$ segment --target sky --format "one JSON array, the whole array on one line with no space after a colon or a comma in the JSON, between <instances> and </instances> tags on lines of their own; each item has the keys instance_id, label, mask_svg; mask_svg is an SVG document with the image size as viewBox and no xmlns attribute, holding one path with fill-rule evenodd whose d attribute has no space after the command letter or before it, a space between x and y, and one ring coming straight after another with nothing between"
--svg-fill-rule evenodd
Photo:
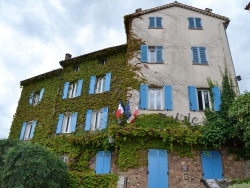
<instances>
[{"instance_id":1,"label":"sky","mask_svg":"<svg viewBox=\"0 0 250 188\"><path fill-rule=\"evenodd\" d=\"M123 20L123 16L134 13L135 9L140 8L143 10L171 3L175 1L163 0L76 0L53 0L49 1L39 0L0 0L0 87L0 115L1 119L0 130L0 139L8 137L10 128L21 94L20 81L60 68L59 61L64 60L65 54L70 53L73 57L110 47L127 43ZM236 74L241 76L242 80L238 82L241 94L245 91L250 91L250 12L244 9L249 2L245 0L208 0L204 1L196 0L180 0L177 2L202 9L209 8L213 9L213 13L228 17L231 21L227 29L228 38Z\"/></svg>"}]
</instances>

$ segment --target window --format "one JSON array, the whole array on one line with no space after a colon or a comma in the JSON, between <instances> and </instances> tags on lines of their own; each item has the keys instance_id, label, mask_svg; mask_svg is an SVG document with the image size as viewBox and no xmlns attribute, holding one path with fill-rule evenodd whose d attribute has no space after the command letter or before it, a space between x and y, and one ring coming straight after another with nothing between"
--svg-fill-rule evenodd
<instances>
[{"instance_id":1,"label":"window","mask_svg":"<svg viewBox=\"0 0 250 188\"><path fill-rule=\"evenodd\" d=\"M111 165L111 152L109 151L98 151L96 155L96 169L95 167L96 174L106 174L110 173Z\"/></svg>"},{"instance_id":2,"label":"window","mask_svg":"<svg viewBox=\"0 0 250 188\"><path fill-rule=\"evenodd\" d=\"M155 46L141 45L141 62L144 63L163 63L162 52L163 47L161 46Z\"/></svg>"},{"instance_id":3,"label":"window","mask_svg":"<svg viewBox=\"0 0 250 188\"><path fill-rule=\"evenodd\" d=\"M67 155L63 155L62 157L61 155L61 160L65 163L69 162L68 161L68 156Z\"/></svg>"},{"instance_id":4,"label":"window","mask_svg":"<svg viewBox=\"0 0 250 188\"><path fill-rule=\"evenodd\" d=\"M85 129L85 131L92 131L101 130L107 127L107 125L108 109L109 108L105 107L99 110L88 110L86 114Z\"/></svg>"},{"instance_id":5,"label":"window","mask_svg":"<svg viewBox=\"0 0 250 188\"><path fill-rule=\"evenodd\" d=\"M89 90L89 94L101 93L103 92L110 91L111 74L112 73L108 73L104 76L106 77L101 77L97 78L96 76L91 76L90 81Z\"/></svg>"},{"instance_id":6,"label":"window","mask_svg":"<svg viewBox=\"0 0 250 188\"><path fill-rule=\"evenodd\" d=\"M141 84L140 89L140 108L146 110L144 109L151 110L163 110L163 109L167 110L171 110L173 109L172 104L172 86L170 85L165 85L161 88L152 88L145 84Z\"/></svg>"},{"instance_id":7,"label":"window","mask_svg":"<svg viewBox=\"0 0 250 188\"><path fill-rule=\"evenodd\" d=\"M189 24L189 29L202 29L201 20L201 18L196 18L190 17L188 18Z\"/></svg>"},{"instance_id":8,"label":"window","mask_svg":"<svg viewBox=\"0 0 250 188\"><path fill-rule=\"evenodd\" d=\"M64 114L59 114L58 119L57 127L56 132L56 134L65 133L71 133L75 131L77 119L77 112L72 113L68 112Z\"/></svg>"},{"instance_id":9,"label":"window","mask_svg":"<svg viewBox=\"0 0 250 188\"><path fill-rule=\"evenodd\" d=\"M149 17L149 28L162 28L162 17Z\"/></svg>"},{"instance_id":10,"label":"window","mask_svg":"<svg viewBox=\"0 0 250 188\"><path fill-rule=\"evenodd\" d=\"M78 72L80 69L79 65L76 65L74 68L74 72Z\"/></svg>"},{"instance_id":11,"label":"window","mask_svg":"<svg viewBox=\"0 0 250 188\"><path fill-rule=\"evenodd\" d=\"M81 79L79 79L78 82L75 83L65 82L64 87L62 98L62 99L71 98L77 97L81 95L83 80Z\"/></svg>"},{"instance_id":12,"label":"window","mask_svg":"<svg viewBox=\"0 0 250 188\"><path fill-rule=\"evenodd\" d=\"M194 86L188 86L189 99L190 109L192 111L204 110L207 108L211 108L212 106L210 97L208 89L196 89L196 87ZM221 97L220 90L218 86L214 86L212 89L213 97L213 106L215 111L217 111L220 109L221 101Z\"/></svg>"},{"instance_id":13,"label":"window","mask_svg":"<svg viewBox=\"0 0 250 188\"><path fill-rule=\"evenodd\" d=\"M33 138L34 132L36 125L36 121L31 121L27 122L24 122L22 125L21 133L19 139L22 140L28 140L32 138Z\"/></svg>"},{"instance_id":14,"label":"window","mask_svg":"<svg viewBox=\"0 0 250 188\"><path fill-rule=\"evenodd\" d=\"M38 102L42 100L45 89L43 87L41 90L36 92L32 92L29 99L29 104L34 106L38 104Z\"/></svg>"},{"instance_id":15,"label":"window","mask_svg":"<svg viewBox=\"0 0 250 188\"><path fill-rule=\"evenodd\" d=\"M206 57L206 48L204 47L192 47L191 50L192 48L193 62L195 64L206 64L208 63Z\"/></svg>"},{"instance_id":16,"label":"window","mask_svg":"<svg viewBox=\"0 0 250 188\"><path fill-rule=\"evenodd\" d=\"M105 65L107 60L103 58L104 59L100 59L99 65Z\"/></svg>"}]
</instances>

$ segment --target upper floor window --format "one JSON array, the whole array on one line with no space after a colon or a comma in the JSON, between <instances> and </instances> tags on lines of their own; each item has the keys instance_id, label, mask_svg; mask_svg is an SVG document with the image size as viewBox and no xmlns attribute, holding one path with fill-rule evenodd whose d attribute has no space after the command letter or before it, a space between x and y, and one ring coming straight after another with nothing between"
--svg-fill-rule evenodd
<instances>
[{"instance_id":1,"label":"upper floor window","mask_svg":"<svg viewBox=\"0 0 250 188\"><path fill-rule=\"evenodd\" d=\"M81 93L83 81L81 78L80 80L79 80L76 82L75 83L65 82L64 87L62 98L62 99L71 98L77 97L81 95Z\"/></svg>"},{"instance_id":2,"label":"upper floor window","mask_svg":"<svg viewBox=\"0 0 250 188\"><path fill-rule=\"evenodd\" d=\"M198 104L199 110L203 110L211 108L210 100L209 91L210 90L197 89L198 100Z\"/></svg>"},{"instance_id":3,"label":"upper floor window","mask_svg":"<svg viewBox=\"0 0 250 188\"><path fill-rule=\"evenodd\" d=\"M155 46L141 45L141 62L144 63L163 63L162 52L163 47L161 46Z\"/></svg>"},{"instance_id":4,"label":"upper floor window","mask_svg":"<svg viewBox=\"0 0 250 188\"><path fill-rule=\"evenodd\" d=\"M106 128L107 124L108 113L108 109L109 108L105 107L99 110L88 110L86 114L85 129L85 131L89 131L89 130L93 131L100 130Z\"/></svg>"},{"instance_id":5,"label":"upper floor window","mask_svg":"<svg viewBox=\"0 0 250 188\"><path fill-rule=\"evenodd\" d=\"M111 74L112 73L107 73L104 77L100 77L98 78L95 76L91 76L90 81L89 90L89 94L100 93L107 91L110 91Z\"/></svg>"},{"instance_id":6,"label":"upper floor window","mask_svg":"<svg viewBox=\"0 0 250 188\"><path fill-rule=\"evenodd\" d=\"M79 65L75 65L77 66L74 66L74 72L78 72L80 70L80 66Z\"/></svg>"},{"instance_id":7,"label":"upper floor window","mask_svg":"<svg viewBox=\"0 0 250 188\"><path fill-rule=\"evenodd\" d=\"M34 132L36 125L37 122L35 121L30 121L28 122L24 122L22 125L21 133L19 139L22 140L28 140L32 138L34 134Z\"/></svg>"},{"instance_id":8,"label":"upper floor window","mask_svg":"<svg viewBox=\"0 0 250 188\"><path fill-rule=\"evenodd\" d=\"M188 17L190 18L188 18L189 24L189 29L202 29L201 20L201 18Z\"/></svg>"},{"instance_id":9,"label":"upper floor window","mask_svg":"<svg viewBox=\"0 0 250 188\"><path fill-rule=\"evenodd\" d=\"M29 99L29 104L34 106L38 104L39 101L41 101L45 90L43 87L41 90L36 92L32 92Z\"/></svg>"},{"instance_id":10,"label":"upper floor window","mask_svg":"<svg viewBox=\"0 0 250 188\"><path fill-rule=\"evenodd\" d=\"M166 110L171 110L173 109L172 104L172 86L170 85L164 85L163 87L159 88L152 87L148 87L148 85L142 84L141 83L140 90L140 107L141 109L156 110L161 110L165 109Z\"/></svg>"},{"instance_id":11,"label":"upper floor window","mask_svg":"<svg viewBox=\"0 0 250 188\"><path fill-rule=\"evenodd\" d=\"M149 17L149 28L162 28L162 17Z\"/></svg>"},{"instance_id":12,"label":"upper floor window","mask_svg":"<svg viewBox=\"0 0 250 188\"><path fill-rule=\"evenodd\" d=\"M101 58L103 59L100 59L99 65L105 65L107 60L105 58Z\"/></svg>"},{"instance_id":13,"label":"upper floor window","mask_svg":"<svg viewBox=\"0 0 250 188\"><path fill-rule=\"evenodd\" d=\"M77 119L77 114L79 113L75 112L73 113L69 112L67 112L63 114L59 114L58 119L57 127L56 132L57 134L64 133L70 133L75 131Z\"/></svg>"},{"instance_id":14,"label":"upper floor window","mask_svg":"<svg viewBox=\"0 0 250 188\"><path fill-rule=\"evenodd\" d=\"M193 63L196 64L207 64L208 62L207 63L206 52L206 48L204 47L192 47L191 50L192 48Z\"/></svg>"}]
</instances>

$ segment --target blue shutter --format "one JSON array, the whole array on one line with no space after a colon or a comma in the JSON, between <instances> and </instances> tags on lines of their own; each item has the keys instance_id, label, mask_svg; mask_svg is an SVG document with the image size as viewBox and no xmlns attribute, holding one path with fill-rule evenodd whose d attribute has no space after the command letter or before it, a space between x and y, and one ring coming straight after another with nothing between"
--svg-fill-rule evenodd
<instances>
[{"instance_id":1,"label":"blue shutter","mask_svg":"<svg viewBox=\"0 0 250 188\"><path fill-rule=\"evenodd\" d=\"M90 130L92 115L92 110L87 110L86 114L85 127L85 131L89 131Z\"/></svg>"},{"instance_id":2,"label":"blue shutter","mask_svg":"<svg viewBox=\"0 0 250 188\"><path fill-rule=\"evenodd\" d=\"M201 64L206 64L207 62L206 55L206 51L205 47L199 47L200 61Z\"/></svg>"},{"instance_id":3,"label":"blue shutter","mask_svg":"<svg viewBox=\"0 0 250 188\"><path fill-rule=\"evenodd\" d=\"M64 116L63 114L59 114L58 118L57 129L56 130L56 134L60 134L62 129L62 125Z\"/></svg>"},{"instance_id":4,"label":"blue shutter","mask_svg":"<svg viewBox=\"0 0 250 188\"><path fill-rule=\"evenodd\" d=\"M202 28L201 22L201 18L195 18L196 29L197 28Z\"/></svg>"},{"instance_id":5,"label":"blue shutter","mask_svg":"<svg viewBox=\"0 0 250 188\"><path fill-rule=\"evenodd\" d=\"M156 46L156 53L157 63L162 63L163 62L162 53L162 46Z\"/></svg>"},{"instance_id":6,"label":"blue shutter","mask_svg":"<svg viewBox=\"0 0 250 188\"><path fill-rule=\"evenodd\" d=\"M30 134L29 137L29 138L33 138L34 132L36 125L37 121L33 121Z\"/></svg>"},{"instance_id":7,"label":"blue shutter","mask_svg":"<svg viewBox=\"0 0 250 188\"><path fill-rule=\"evenodd\" d=\"M110 91L111 75L111 72L110 72L106 74L105 81L105 86L104 91Z\"/></svg>"},{"instance_id":8,"label":"blue shutter","mask_svg":"<svg viewBox=\"0 0 250 188\"><path fill-rule=\"evenodd\" d=\"M103 164L103 159L104 151L98 151L96 155L96 169L95 167L96 174L102 174Z\"/></svg>"},{"instance_id":9,"label":"blue shutter","mask_svg":"<svg viewBox=\"0 0 250 188\"><path fill-rule=\"evenodd\" d=\"M102 110L101 123L100 128L103 129L107 127L108 112L108 107L104 107Z\"/></svg>"},{"instance_id":10,"label":"blue shutter","mask_svg":"<svg viewBox=\"0 0 250 188\"><path fill-rule=\"evenodd\" d=\"M75 132L77 120L77 116L78 114L79 113L75 112L72 114L71 121L71 127L70 132Z\"/></svg>"},{"instance_id":11,"label":"blue shutter","mask_svg":"<svg viewBox=\"0 0 250 188\"><path fill-rule=\"evenodd\" d=\"M76 97L80 96L81 94L83 82L83 79L79 79L78 82L77 86Z\"/></svg>"},{"instance_id":12,"label":"blue shutter","mask_svg":"<svg viewBox=\"0 0 250 188\"><path fill-rule=\"evenodd\" d=\"M45 89L43 87L40 91L39 97L39 101L41 101L42 100Z\"/></svg>"},{"instance_id":13,"label":"blue shutter","mask_svg":"<svg viewBox=\"0 0 250 188\"><path fill-rule=\"evenodd\" d=\"M170 85L165 85L164 88L164 102L165 110L171 110L173 109L172 104L172 86Z\"/></svg>"},{"instance_id":14,"label":"blue shutter","mask_svg":"<svg viewBox=\"0 0 250 188\"><path fill-rule=\"evenodd\" d=\"M197 100L197 94L196 87L194 86L188 86L189 98L189 102L190 110L195 111L199 110L198 109Z\"/></svg>"},{"instance_id":15,"label":"blue shutter","mask_svg":"<svg viewBox=\"0 0 250 188\"><path fill-rule=\"evenodd\" d=\"M62 99L66 99L68 94L69 82L65 82L64 87L62 98Z\"/></svg>"},{"instance_id":16,"label":"blue shutter","mask_svg":"<svg viewBox=\"0 0 250 188\"><path fill-rule=\"evenodd\" d=\"M144 84L141 84L140 87L140 109L146 109L149 107L147 106L148 100L148 86Z\"/></svg>"},{"instance_id":17,"label":"blue shutter","mask_svg":"<svg viewBox=\"0 0 250 188\"><path fill-rule=\"evenodd\" d=\"M214 109L215 111L219 111L220 110L221 102L221 97L220 88L218 86L214 86L213 88L212 86L212 90L214 102Z\"/></svg>"},{"instance_id":18,"label":"blue shutter","mask_svg":"<svg viewBox=\"0 0 250 188\"><path fill-rule=\"evenodd\" d=\"M89 90L89 94L94 94L95 87L96 81L96 77L95 76L91 76L90 81Z\"/></svg>"},{"instance_id":19,"label":"blue shutter","mask_svg":"<svg viewBox=\"0 0 250 188\"><path fill-rule=\"evenodd\" d=\"M149 26L150 28L155 27L155 17L149 17Z\"/></svg>"},{"instance_id":20,"label":"blue shutter","mask_svg":"<svg viewBox=\"0 0 250 188\"><path fill-rule=\"evenodd\" d=\"M31 106L33 103L34 92L33 92L30 94L29 103Z\"/></svg>"},{"instance_id":21,"label":"blue shutter","mask_svg":"<svg viewBox=\"0 0 250 188\"><path fill-rule=\"evenodd\" d=\"M158 28L162 28L162 21L161 23L162 18L160 17L156 17L156 27Z\"/></svg>"},{"instance_id":22,"label":"blue shutter","mask_svg":"<svg viewBox=\"0 0 250 188\"><path fill-rule=\"evenodd\" d=\"M111 165L111 152L109 151L105 151L103 154L103 167L102 172L103 174L107 174L110 173Z\"/></svg>"},{"instance_id":23,"label":"blue shutter","mask_svg":"<svg viewBox=\"0 0 250 188\"><path fill-rule=\"evenodd\" d=\"M25 121L22 125L22 127L19 139L22 140L24 139L24 135L26 128L27 123Z\"/></svg>"},{"instance_id":24,"label":"blue shutter","mask_svg":"<svg viewBox=\"0 0 250 188\"><path fill-rule=\"evenodd\" d=\"M224 177L223 178L222 162L221 156L219 151L211 151L212 156L213 170L213 177L216 179L223 179Z\"/></svg>"},{"instance_id":25,"label":"blue shutter","mask_svg":"<svg viewBox=\"0 0 250 188\"><path fill-rule=\"evenodd\" d=\"M157 164L158 158L158 150L153 149L149 149L148 152L148 188L153 188L158 187L158 162Z\"/></svg>"},{"instance_id":26,"label":"blue shutter","mask_svg":"<svg viewBox=\"0 0 250 188\"><path fill-rule=\"evenodd\" d=\"M198 47L192 47L191 50L192 48L193 62L194 63L199 63L199 56Z\"/></svg>"},{"instance_id":27,"label":"blue shutter","mask_svg":"<svg viewBox=\"0 0 250 188\"><path fill-rule=\"evenodd\" d=\"M190 18L192 17L188 18L189 24L189 28L195 28L194 18Z\"/></svg>"},{"instance_id":28,"label":"blue shutter","mask_svg":"<svg viewBox=\"0 0 250 188\"><path fill-rule=\"evenodd\" d=\"M158 161L158 175L159 183L159 187L166 188L168 188L168 159L167 150L158 150L159 154Z\"/></svg>"},{"instance_id":29,"label":"blue shutter","mask_svg":"<svg viewBox=\"0 0 250 188\"><path fill-rule=\"evenodd\" d=\"M141 62L144 63L148 62L148 46L146 45L141 45Z\"/></svg>"}]
</instances>

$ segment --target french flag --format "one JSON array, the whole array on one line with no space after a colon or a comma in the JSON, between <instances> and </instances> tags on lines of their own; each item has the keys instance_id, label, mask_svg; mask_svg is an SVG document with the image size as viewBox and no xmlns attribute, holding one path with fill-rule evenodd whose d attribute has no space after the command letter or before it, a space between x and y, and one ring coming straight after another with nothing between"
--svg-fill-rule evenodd
<instances>
[{"instance_id":1,"label":"french flag","mask_svg":"<svg viewBox=\"0 0 250 188\"><path fill-rule=\"evenodd\" d=\"M137 115L138 115L138 106L137 106L133 114L127 119L127 123L134 123Z\"/></svg>"},{"instance_id":2,"label":"french flag","mask_svg":"<svg viewBox=\"0 0 250 188\"><path fill-rule=\"evenodd\" d=\"M119 118L120 118L120 117L124 112L124 106L122 102L121 101L118 107L118 110L116 112L116 117Z\"/></svg>"}]
</instances>

